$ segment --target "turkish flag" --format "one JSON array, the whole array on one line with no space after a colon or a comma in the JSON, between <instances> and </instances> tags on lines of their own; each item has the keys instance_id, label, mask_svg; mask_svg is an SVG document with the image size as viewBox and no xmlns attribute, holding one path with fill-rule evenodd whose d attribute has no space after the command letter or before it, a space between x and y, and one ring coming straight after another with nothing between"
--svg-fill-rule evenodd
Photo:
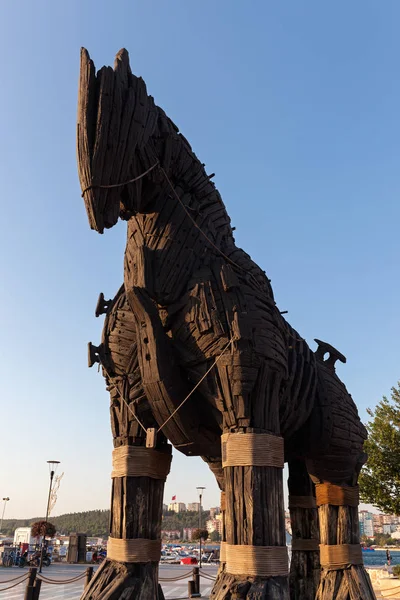
<instances>
[{"instance_id":1,"label":"turkish flag","mask_svg":"<svg viewBox=\"0 0 400 600\"><path fill-rule=\"evenodd\" d=\"M175 494L172 498L172 501L175 501L176 500L176 496Z\"/></svg>"}]
</instances>

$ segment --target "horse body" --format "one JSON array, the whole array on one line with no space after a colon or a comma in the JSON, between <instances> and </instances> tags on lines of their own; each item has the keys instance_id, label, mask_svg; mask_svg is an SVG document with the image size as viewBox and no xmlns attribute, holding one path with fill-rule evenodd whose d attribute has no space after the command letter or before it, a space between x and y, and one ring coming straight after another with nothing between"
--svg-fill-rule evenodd
<instances>
[{"instance_id":1,"label":"horse body","mask_svg":"<svg viewBox=\"0 0 400 600\"><path fill-rule=\"evenodd\" d=\"M282 316L275 303L269 279L244 251L235 246L230 220L218 191L187 141L147 93L143 80L131 75L126 50L118 54L114 72L107 68L94 77L94 65L84 51L82 56L78 143L81 183L91 227L101 232L121 218L129 222L124 268L124 285L108 305L102 344L96 356L102 362L111 393L111 419L115 446L147 445L142 429L158 429L156 447L165 453L167 439L184 454L201 456L208 462L226 496L225 539L231 553L250 549L253 556L275 547L282 557L285 544L282 472L271 460L222 464L221 434L268 440L275 445L283 438L291 475L289 488L292 498L304 498L293 513L292 527L310 543L316 524L313 483L353 487L365 458L361 447L366 436L353 401L335 372L335 359L345 360L335 349L321 342L315 354ZM235 598L288 600L289 589L283 561L273 574L261 566L250 567L266 576L253 579L235 570L233 559L222 568L213 592L215 600ZM293 564L292 599L313 600L317 582L318 552L303 544ZM350 532L337 534L324 527L320 534L324 545L358 544L357 514L355 510L338 524L352 523ZM326 584L332 573L327 565L320 584L319 600L334 600L330 590L341 589L341 599L347 600L343 568L336 587ZM113 498L123 498L128 511L139 494L127 476L125 482L113 482ZM126 539L142 536L125 529L118 500L111 537ZM132 566L129 577L134 573L139 587L143 571ZM307 574L307 594L296 582ZM115 566L112 560L107 578L114 577ZM147 519L161 519L161 503L157 513ZM162 521L150 532L156 537ZM162 502L162 486L155 493ZM362 580L365 572L360 568L357 576Z\"/></svg>"}]
</instances>

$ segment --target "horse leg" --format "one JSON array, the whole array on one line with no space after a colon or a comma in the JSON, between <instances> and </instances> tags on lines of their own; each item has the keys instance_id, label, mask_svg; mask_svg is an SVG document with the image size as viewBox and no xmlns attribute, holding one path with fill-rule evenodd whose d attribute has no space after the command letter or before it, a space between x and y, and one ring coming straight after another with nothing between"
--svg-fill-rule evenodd
<instances>
[{"instance_id":1,"label":"horse leg","mask_svg":"<svg viewBox=\"0 0 400 600\"><path fill-rule=\"evenodd\" d=\"M320 575L318 514L316 506L314 485L309 477L304 460L289 460L289 477L288 481L289 495L289 505L292 533L292 553L289 579L291 600L314 600L318 586Z\"/></svg>"},{"instance_id":2,"label":"horse leg","mask_svg":"<svg viewBox=\"0 0 400 600\"><path fill-rule=\"evenodd\" d=\"M360 470L366 459L363 449L363 442L367 433L361 423L355 406L345 387L332 370L319 364L317 395L317 405L321 409L323 436L328 442L325 448L316 444L316 448L311 448L306 460L308 472L316 485L316 501L318 508L320 531L320 553L321 575L316 600L375 600L375 595L368 575L363 566L358 517L359 503L357 480Z\"/></svg>"},{"instance_id":3,"label":"horse leg","mask_svg":"<svg viewBox=\"0 0 400 600\"><path fill-rule=\"evenodd\" d=\"M358 488L355 484L358 473L355 473L354 480L338 485L335 477L331 477L325 469L324 477L318 478L313 476L316 482L316 491L320 529L320 543L321 578L315 600L334 600L338 597L344 600L375 600L375 596L368 573L364 569L360 541L358 514ZM312 465L310 471L315 473L315 469Z\"/></svg>"},{"instance_id":4,"label":"horse leg","mask_svg":"<svg viewBox=\"0 0 400 600\"><path fill-rule=\"evenodd\" d=\"M130 600L163 600L163 595L158 583L158 562L160 557L162 505L164 485L171 458L171 448L162 432L158 434L155 448L146 448L146 434L137 419L148 429L157 425L144 392L138 362L136 337L133 317L122 287L107 311L103 332L103 344L97 349L110 394L111 427L114 441L110 533L107 551L107 557L84 592L81 600Z\"/></svg>"},{"instance_id":5,"label":"horse leg","mask_svg":"<svg viewBox=\"0 0 400 600\"><path fill-rule=\"evenodd\" d=\"M260 599L289 600L287 552L284 517L283 486L283 440L280 436L279 413L279 395L282 379L281 371L270 368L267 361L260 368L258 379L252 393L253 413L257 415L255 421L260 424L260 428L245 427L225 428L222 440L222 453L225 482L226 508L226 569L220 571L209 600L242 599L253 600Z\"/></svg>"},{"instance_id":6,"label":"horse leg","mask_svg":"<svg viewBox=\"0 0 400 600\"><path fill-rule=\"evenodd\" d=\"M129 448L129 460L119 457L114 462L114 472L122 476L113 477L110 525L110 537L108 542L107 557L82 595L81 600L116 600L120 598L127 600L162 600L163 596L158 583L158 566L161 548L161 531L162 505L165 477L155 478L161 476L161 469L152 476L139 476L121 475L125 471L135 471L138 467L153 470L155 463L168 465L171 457L171 448L161 436L155 449L145 448L145 438L138 429L134 446L120 446L117 450Z\"/></svg>"}]
</instances>

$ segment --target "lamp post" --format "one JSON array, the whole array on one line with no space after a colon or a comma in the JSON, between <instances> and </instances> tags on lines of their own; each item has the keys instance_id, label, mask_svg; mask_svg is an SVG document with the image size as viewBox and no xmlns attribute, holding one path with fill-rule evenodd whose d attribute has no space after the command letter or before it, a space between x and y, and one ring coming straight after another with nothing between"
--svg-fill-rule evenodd
<instances>
[{"instance_id":1,"label":"lamp post","mask_svg":"<svg viewBox=\"0 0 400 600\"><path fill-rule=\"evenodd\" d=\"M197 489L199 496L199 530L201 530L202 526L202 501L203 491L207 488L203 487L200 486L195 488ZM199 543L199 566L201 569L202 563L202 551L201 536L200 534Z\"/></svg>"},{"instance_id":2,"label":"lamp post","mask_svg":"<svg viewBox=\"0 0 400 600\"><path fill-rule=\"evenodd\" d=\"M46 527L47 523L52 486L54 475L60 462L60 461L51 460L47 461L48 466L49 464L50 481L48 497L46 512L45 523L43 527L43 534L40 559L39 573L42 573L43 557L45 546Z\"/></svg>"},{"instance_id":3,"label":"lamp post","mask_svg":"<svg viewBox=\"0 0 400 600\"><path fill-rule=\"evenodd\" d=\"M0 533L2 533L2 529L3 521L6 507L6 503L11 499L8 497L3 497L2 499L4 503L1 520L0 529Z\"/></svg>"}]
</instances>

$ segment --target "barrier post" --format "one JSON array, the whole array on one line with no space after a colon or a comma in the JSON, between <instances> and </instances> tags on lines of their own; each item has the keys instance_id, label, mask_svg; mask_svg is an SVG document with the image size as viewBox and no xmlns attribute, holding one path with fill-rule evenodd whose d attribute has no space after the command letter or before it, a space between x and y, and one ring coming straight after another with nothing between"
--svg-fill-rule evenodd
<instances>
[{"instance_id":1,"label":"barrier post","mask_svg":"<svg viewBox=\"0 0 400 600\"><path fill-rule=\"evenodd\" d=\"M93 576L93 568L94 567L90 566L88 568L87 566L86 573L85 586L86 588L89 584Z\"/></svg>"},{"instance_id":2,"label":"barrier post","mask_svg":"<svg viewBox=\"0 0 400 600\"><path fill-rule=\"evenodd\" d=\"M36 579L34 583L32 600L37 600L39 599L42 581L43 580L37 579Z\"/></svg>"},{"instance_id":3,"label":"barrier post","mask_svg":"<svg viewBox=\"0 0 400 600\"><path fill-rule=\"evenodd\" d=\"M193 580L195 584L195 593L199 594L200 596L200 571L199 567L194 567L193 570Z\"/></svg>"},{"instance_id":4,"label":"barrier post","mask_svg":"<svg viewBox=\"0 0 400 600\"><path fill-rule=\"evenodd\" d=\"M34 589L34 585L36 577L37 572L37 568L36 567L32 567L29 569L29 573L26 587L24 596L24 600L34 600L34 595L33 597Z\"/></svg>"}]
</instances>

